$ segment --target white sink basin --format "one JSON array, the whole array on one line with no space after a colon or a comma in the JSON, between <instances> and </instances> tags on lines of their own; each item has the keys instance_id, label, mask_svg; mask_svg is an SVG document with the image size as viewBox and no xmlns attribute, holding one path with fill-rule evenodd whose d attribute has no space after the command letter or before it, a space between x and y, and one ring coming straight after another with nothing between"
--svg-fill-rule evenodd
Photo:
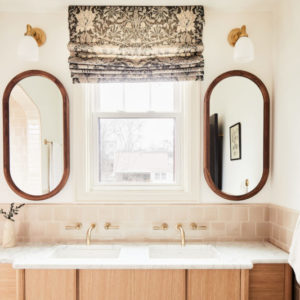
<instances>
[{"instance_id":1,"label":"white sink basin","mask_svg":"<svg viewBox=\"0 0 300 300\"><path fill-rule=\"evenodd\" d=\"M79 258L86 259L117 259L119 256L120 252L120 248L115 247L93 246L68 246L56 249L53 253L52 252L51 258L66 259L66 258L73 259L81 259Z\"/></svg>"},{"instance_id":2,"label":"white sink basin","mask_svg":"<svg viewBox=\"0 0 300 300\"><path fill-rule=\"evenodd\" d=\"M219 255L217 251L213 246L207 245L198 245L196 246L190 245L183 247L179 246L175 246L149 246L149 257L152 259L213 259L218 257Z\"/></svg>"}]
</instances>

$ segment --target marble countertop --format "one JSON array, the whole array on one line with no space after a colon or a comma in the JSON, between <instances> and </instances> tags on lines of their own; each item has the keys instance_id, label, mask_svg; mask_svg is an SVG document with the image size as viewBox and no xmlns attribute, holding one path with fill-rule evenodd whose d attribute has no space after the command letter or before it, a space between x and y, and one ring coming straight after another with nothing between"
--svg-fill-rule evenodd
<instances>
[{"instance_id":1,"label":"marble countertop","mask_svg":"<svg viewBox=\"0 0 300 300\"><path fill-rule=\"evenodd\" d=\"M184 248L177 244L172 243L160 244L101 244L88 246L82 245L28 245L7 249L0 249L0 263L12 263L13 267L17 269L251 269L255 263L287 263L289 254L267 242L212 242L210 243L190 243Z\"/></svg>"}]
</instances>

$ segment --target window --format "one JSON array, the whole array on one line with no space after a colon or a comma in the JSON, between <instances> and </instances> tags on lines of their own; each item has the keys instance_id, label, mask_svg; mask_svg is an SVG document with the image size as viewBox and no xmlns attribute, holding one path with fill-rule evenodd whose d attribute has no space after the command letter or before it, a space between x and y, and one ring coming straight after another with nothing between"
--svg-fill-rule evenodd
<instances>
[{"instance_id":1,"label":"window","mask_svg":"<svg viewBox=\"0 0 300 300\"><path fill-rule=\"evenodd\" d=\"M92 148L94 153L93 185L100 188L105 185L137 186L163 185L167 184L172 185L180 183L180 151L181 107L177 84L173 83L120 83L118 84L99 84L89 88L94 89L95 94L92 112L93 120Z\"/></svg>"},{"instance_id":2,"label":"window","mask_svg":"<svg viewBox=\"0 0 300 300\"><path fill-rule=\"evenodd\" d=\"M200 118L193 120L192 115L197 115L198 110L194 108L190 99L193 92L193 83L169 82L149 83L119 83L85 84L83 89L85 101L84 106L78 111L80 117L85 110L85 144L79 143L79 152L85 152L84 158L79 165L80 170L85 170L84 176L79 175L78 184L79 198L83 199L111 201L110 200L131 201L156 200L160 202L170 197L183 199L187 195L191 196L193 182L198 179L199 168L192 171L192 165L198 163L199 157L193 156L197 149L200 136L192 142L192 136L197 127L192 128L194 120L196 125ZM77 122L79 128L81 120ZM196 97L199 93L194 93ZM200 105L197 101L195 105ZM158 199L164 195L163 199Z\"/></svg>"}]
</instances>

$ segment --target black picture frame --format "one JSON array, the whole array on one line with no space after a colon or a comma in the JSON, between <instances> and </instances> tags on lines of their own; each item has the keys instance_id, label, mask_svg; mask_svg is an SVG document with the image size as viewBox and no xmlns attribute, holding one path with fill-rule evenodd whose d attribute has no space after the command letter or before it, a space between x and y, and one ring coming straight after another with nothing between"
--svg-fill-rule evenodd
<instances>
[{"instance_id":1,"label":"black picture frame","mask_svg":"<svg viewBox=\"0 0 300 300\"><path fill-rule=\"evenodd\" d=\"M241 123L239 122L235 124L231 126L230 126L229 130L230 142L230 159L231 161L240 160L242 159L242 155L241 138Z\"/></svg>"}]
</instances>

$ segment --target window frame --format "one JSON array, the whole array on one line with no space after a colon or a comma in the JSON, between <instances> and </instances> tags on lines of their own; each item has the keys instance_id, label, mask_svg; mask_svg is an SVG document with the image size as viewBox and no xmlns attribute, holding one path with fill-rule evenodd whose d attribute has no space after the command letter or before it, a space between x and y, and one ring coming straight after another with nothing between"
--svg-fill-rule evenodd
<instances>
[{"instance_id":1,"label":"window frame","mask_svg":"<svg viewBox=\"0 0 300 300\"><path fill-rule=\"evenodd\" d=\"M91 89L86 89L84 84L77 88L77 92L79 102L76 106L76 127L83 129L83 135L78 137L75 157L77 162L76 165L78 169L76 181L76 200L84 202L88 201L106 203L168 203L197 202L199 197L200 175L200 84L196 82L178 82L179 92L177 93L181 99L182 111L178 117L179 112L165 113L127 113L123 112L119 115L141 118L142 115L149 117L154 117L161 116L168 117L172 116L177 118L176 126L180 136L180 141L177 137L176 143L180 144L177 149L180 149L180 153L175 153L178 165L178 155L180 155L180 169L181 179L180 184L153 184L141 185L137 189L137 185L131 186L129 184L121 185L104 185L100 188L93 187L93 178L91 170L92 162L95 158L95 147L90 146L95 142L93 127L97 126L96 122L98 116L107 117L116 117L118 113L92 113L93 109L91 105ZM181 126L177 127L180 121ZM87 154L92 152L92 156Z\"/></svg>"}]
</instances>

